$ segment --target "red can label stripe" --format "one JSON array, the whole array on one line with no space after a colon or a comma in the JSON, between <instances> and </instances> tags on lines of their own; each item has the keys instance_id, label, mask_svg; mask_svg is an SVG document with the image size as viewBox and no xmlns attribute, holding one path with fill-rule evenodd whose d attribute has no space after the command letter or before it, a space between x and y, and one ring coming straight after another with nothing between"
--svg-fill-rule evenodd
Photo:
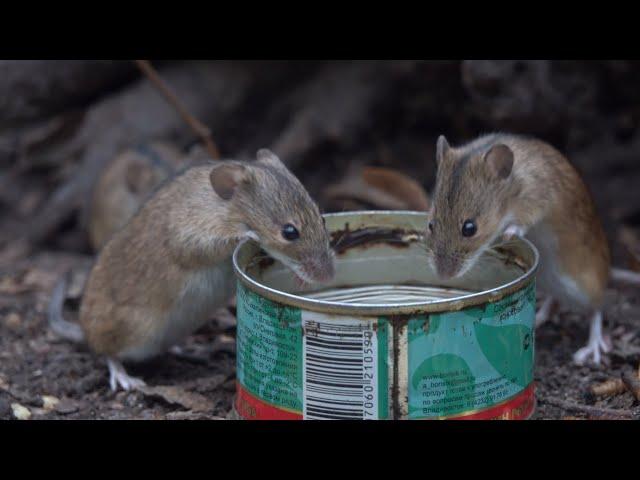
<instances>
[{"instance_id":1,"label":"red can label stripe","mask_svg":"<svg viewBox=\"0 0 640 480\"><path fill-rule=\"evenodd\" d=\"M450 417L453 420L525 420L532 414L535 406L535 386L533 383L519 394L503 403L475 413Z\"/></svg>"},{"instance_id":2,"label":"red can label stripe","mask_svg":"<svg viewBox=\"0 0 640 480\"><path fill-rule=\"evenodd\" d=\"M525 420L532 414L535 404L535 387L533 383L515 397L501 404L479 412L450 417L451 420ZM285 410L269 404L252 395L237 382L237 393L235 405L237 411L243 419L268 420L302 420L302 414Z\"/></svg>"},{"instance_id":3,"label":"red can label stripe","mask_svg":"<svg viewBox=\"0 0 640 480\"><path fill-rule=\"evenodd\" d=\"M254 396L244 389L240 383L236 381L237 393L235 405L237 411L242 418L249 420L302 420L302 412L295 412L282 409L267 403Z\"/></svg>"}]
</instances>

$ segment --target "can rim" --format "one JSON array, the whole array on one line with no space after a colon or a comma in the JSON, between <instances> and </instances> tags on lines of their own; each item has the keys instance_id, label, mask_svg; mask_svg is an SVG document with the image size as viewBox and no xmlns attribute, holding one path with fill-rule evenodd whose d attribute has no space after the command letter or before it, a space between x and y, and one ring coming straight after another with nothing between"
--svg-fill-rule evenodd
<instances>
[{"instance_id":1,"label":"can rim","mask_svg":"<svg viewBox=\"0 0 640 480\"><path fill-rule=\"evenodd\" d=\"M238 263L238 256L241 249L250 240L244 240L240 242L234 251L232 258L233 268L238 279L253 291L262 295L267 298L276 302L317 312L363 316L394 315L406 315L424 313L433 313L456 310L498 300L509 294L519 290L532 280L539 264L539 251L528 239L520 237L518 241L523 243L533 252L533 261L531 267L517 278L507 283L490 289L451 298L391 305L381 304L353 305L349 303L314 299L289 293L272 288L257 282L244 272ZM384 216L399 215L421 217L426 217L426 213L417 211L388 211L364 210L324 214L323 217L330 218L348 217L356 215L377 215Z\"/></svg>"}]
</instances>

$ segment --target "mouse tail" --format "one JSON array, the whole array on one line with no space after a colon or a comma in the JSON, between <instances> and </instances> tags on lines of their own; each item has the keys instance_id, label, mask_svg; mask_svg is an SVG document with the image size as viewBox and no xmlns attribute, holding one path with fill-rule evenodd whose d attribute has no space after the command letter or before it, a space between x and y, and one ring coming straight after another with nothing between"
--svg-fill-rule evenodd
<instances>
[{"instance_id":1,"label":"mouse tail","mask_svg":"<svg viewBox=\"0 0 640 480\"><path fill-rule=\"evenodd\" d=\"M612 280L623 283L640 284L640 273L629 270L613 267L610 271L610 276Z\"/></svg>"},{"instance_id":2,"label":"mouse tail","mask_svg":"<svg viewBox=\"0 0 640 480\"><path fill-rule=\"evenodd\" d=\"M70 271L63 275L54 288L48 309L48 320L49 328L56 334L61 337L78 343L84 341L84 334L80 326L76 323L65 320L63 316L63 308L66 295L67 286L69 281Z\"/></svg>"}]
</instances>

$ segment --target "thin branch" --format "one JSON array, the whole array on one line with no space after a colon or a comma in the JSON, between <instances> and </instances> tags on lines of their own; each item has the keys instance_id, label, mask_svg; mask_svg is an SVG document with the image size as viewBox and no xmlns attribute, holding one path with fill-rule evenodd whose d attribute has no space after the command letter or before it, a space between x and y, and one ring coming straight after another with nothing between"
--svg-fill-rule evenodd
<instances>
[{"instance_id":1,"label":"thin branch","mask_svg":"<svg viewBox=\"0 0 640 480\"><path fill-rule=\"evenodd\" d=\"M208 152L213 159L220 159L220 152L213 140L209 128L192 115L191 115L165 82L161 78L158 73L148 60L134 60L138 67L162 93L168 101L178 112L186 122L202 140Z\"/></svg>"}]
</instances>

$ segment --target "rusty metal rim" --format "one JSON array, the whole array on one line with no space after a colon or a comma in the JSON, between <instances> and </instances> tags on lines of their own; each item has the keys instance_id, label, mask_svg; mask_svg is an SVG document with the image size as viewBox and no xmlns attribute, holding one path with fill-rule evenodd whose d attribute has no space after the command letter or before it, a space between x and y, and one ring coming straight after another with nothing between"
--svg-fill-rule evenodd
<instances>
[{"instance_id":1,"label":"rusty metal rim","mask_svg":"<svg viewBox=\"0 0 640 480\"><path fill-rule=\"evenodd\" d=\"M403 315L412 315L424 313L436 313L446 311L452 311L489 302L497 301L509 294L519 290L531 282L538 267L539 259L539 254L535 246L527 239L519 238L533 253L534 260L532 266L523 274L510 282L492 289L447 299L408 303L400 305L396 304L392 306L385 304L354 305L349 303L317 300L288 293L265 286L254 280L246 274L238 264L238 255L241 249L247 241L241 242L234 251L232 258L234 270L239 280L251 290L275 302L304 309L323 313L362 316ZM426 213L414 211L354 211L328 214L322 215L327 218L351 217L355 215L386 216L396 215L422 217L426 220Z\"/></svg>"}]
</instances>

